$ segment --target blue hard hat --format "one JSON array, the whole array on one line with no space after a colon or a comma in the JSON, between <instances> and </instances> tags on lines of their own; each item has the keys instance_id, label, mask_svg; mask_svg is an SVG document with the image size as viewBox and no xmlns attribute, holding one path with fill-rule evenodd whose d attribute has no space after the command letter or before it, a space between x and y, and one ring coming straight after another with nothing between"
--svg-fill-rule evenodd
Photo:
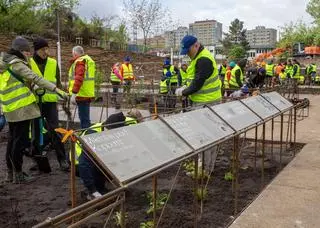
<instances>
[{"instance_id":1,"label":"blue hard hat","mask_svg":"<svg viewBox=\"0 0 320 228\"><path fill-rule=\"evenodd\" d=\"M132 61L131 60L130 56L126 56L124 59L124 61L128 62Z\"/></svg>"},{"instance_id":2,"label":"blue hard hat","mask_svg":"<svg viewBox=\"0 0 320 228\"><path fill-rule=\"evenodd\" d=\"M170 65L170 59L165 59L163 63L165 65Z\"/></svg>"},{"instance_id":3,"label":"blue hard hat","mask_svg":"<svg viewBox=\"0 0 320 228\"><path fill-rule=\"evenodd\" d=\"M247 85L243 85L245 86L241 87L241 91L244 93L249 93L249 89Z\"/></svg>"}]
</instances>

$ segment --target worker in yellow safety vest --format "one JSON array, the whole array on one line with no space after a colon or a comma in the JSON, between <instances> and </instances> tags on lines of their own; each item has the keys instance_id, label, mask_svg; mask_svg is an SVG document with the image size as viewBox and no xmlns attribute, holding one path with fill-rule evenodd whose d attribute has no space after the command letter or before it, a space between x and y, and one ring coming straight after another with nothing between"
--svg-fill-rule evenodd
<instances>
[{"instance_id":1,"label":"worker in yellow safety vest","mask_svg":"<svg viewBox=\"0 0 320 228\"><path fill-rule=\"evenodd\" d=\"M49 138L54 149L56 154L57 159L60 165L60 169L64 171L69 171L69 165L66 159L66 154L64 146L54 130L59 127L58 111L57 106L58 97L56 93L46 90L44 95L42 97L42 107L41 112L42 118L46 118L46 127L48 130ZM62 87L60 79L60 71L56 60L49 57L49 45L46 40L41 38L36 38L33 43L34 49L34 53L32 58L30 58L30 65L33 72L54 84L61 89ZM40 129L39 125L39 121L35 120L34 123L35 145L33 148L40 151L38 143ZM36 150L35 154L40 154L40 152Z\"/></svg>"},{"instance_id":2,"label":"worker in yellow safety vest","mask_svg":"<svg viewBox=\"0 0 320 228\"><path fill-rule=\"evenodd\" d=\"M244 75L246 63L247 62L246 59L241 59L243 60L239 60L235 67L231 70L231 78L229 82L230 89L239 89L243 86L244 80Z\"/></svg>"},{"instance_id":3,"label":"worker in yellow safety vest","mask_svg":"<svg viewBox=\"0 0 320 228\"><path fill-rule=\"evenodd\" d=\"M220 66L218 71L220 79L222 83L223 86L224 83L225 75L228 67L227 64L228 66L228 61L226 60L224 60L222 64Z\"/></svg>"},{"instance_id":4,"label":"worker in yellow safety vest","mask_svg":"<svg viewBox=\"0 0 320 228\"><path fill-rule=\"evenodd\" d=\"M123 78L120 72L120 63L117 62L112 66L110 76L110 80L113 87L113 90L111 98L111 102L116 103L117 101L117 94L119 90L120 86L123 81Z\"/></svg>"},{"instance_id":5,"label":"worker in yellow safety vest","mask_svg":"<svg viewBox=\"0 0 320 228\"><path fill-rule=\"evenodd\" d=\"M221 80L219 79L218 70L215 60L212 54L202 45L198 41L196 37L191 35L187 35L182 39L181 44L181 48L180 55L189 55L191 62L187 70L188 76L187 85L180 88L176 90L176 95L181 96L188 96L194 106L201 105L207 103L213 103L221 101Z\"/></svg>"},{"instance_id":6,"label":"worker in yellow safety vest","mask_svg":"<svg viewBox=\"0 0 320 228\"><path fill-rule=\"evenodd\" d=\"M120 73L122 76L124 80L124 83L123 92L127 94L130 94L130 92L132 84L135 80L134 72L133 67L130 56L126 56L124 59L124 61L120 68Z\"/></svg>"},{"instance_id":7,"label":"worker in yellow safety vest","mask_svg":"<svg viewBox=\"0 0 320 228\"><path fill-rule=\"evenodd\" d=\"M30 143L29 134L30 124L30 120L40 117L40 111L35 96L30 89L30 85L33 84L48 91L55 92L61 99L68 99L68 94L60 89L54 84L48 81L44 78L34 73L30 68L28 63L28 59L31 55L29 43L24 37L16 37L13 41L10 50L6 53L1 53L0 62L0 102L2 106L2 110L9 125L9 136L6 155L7 171L5 182L22 183L28 182L33 179L22 170L23 158L23 151L27 148Z\"/></svg>"},{"instance_id":8,"label":"worker in yellow safety vest","mask_svg":"<svg viewBox=\"0 0 320 228\"><path fill-rule=\"evenodd\" d=\"M224 89L223 93L226 97L227 96L231 94L230 91L226 91L231 88L230 87L229 83L231 78L231 73L232 69L236 66L236 63L233 61L232 60L229 64L229 66L227 68L223 82L224 84Z\"/></svg>"},{"instance_id":9,"label":"worker in yellow safety vest","mask_svg":"<svg viewBox=\"0 0 320 228\"><path fill-rule=\"evenodd\" d=\"M265 66L266 73L265 84L265 85L270 87L273 83L271 82L274 80L275 72L275 63L274 65L273 60L269 60Z\"/></svg>"},{"instance_id":10,"label":"worker in yellow safety vest","mask_svg":"<svg viewBox=\"0 0 320 228\"><path fill-rule=\"evenodd\" d=\"M86 128L90 127L91 123L90 118L90 104L95 98L95 80L96 68L94 60L89 56L85 54L83 47L79 46L75 46L72 50L72 55L73 57L71 61L72 64L69 70L69 93L72 94L71 103L77 104L78 108L78 112L80 123L81 128Z\"/></svg>"},{"instance_id":11,"label":"worker in yellow safety vest","mask_svg":"<svg viewBox=\"0 0 320 228\"><path fill-rule=\"evenodd\" d=\"M90 153L86 152L81 145L79 141L76 144L75 153L76 151L75 158L76 169L80 177L88 192L87 197L88 200L96 198L101 196L107 192L107 190L105 187L106 178L96 166L92 162L89 157L90 157ZM109 116L107 120L103 123L99 123L95 124L88 129L84 130L81 134L82 137L87 134L98 133L102 132L105 128L109 130L125 126L132 125L136 124L142 121L142 115L137 109L133 109L128 112L127 116L124 116L123 112L116 113ZM85 151L85 153L81 152Z\"/></svg>"},{"instance_id":12,"label":"worker in yellow safety vest","mask_svg":"<svg viewBox=\"0 0 320 228\"><path fill-rule=\"evenodd\" d=\"M304 79L305 79L303 75L301 75L301 71L300 64L296 59L293 59L293 73L292 77L297 80L298 83L300 84L304 84Z\"/></svg>"}]
</instances>

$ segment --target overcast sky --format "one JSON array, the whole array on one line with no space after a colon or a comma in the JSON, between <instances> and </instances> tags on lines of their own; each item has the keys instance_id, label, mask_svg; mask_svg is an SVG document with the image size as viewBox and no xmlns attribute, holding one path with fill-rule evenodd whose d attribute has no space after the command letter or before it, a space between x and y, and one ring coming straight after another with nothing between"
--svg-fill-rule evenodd
<instances>
[{"instance_id":1,"label":"overcast sky","mask_svg":"<svg viewBox=\"0 0 320 228\"><path fill-rule=\"evenodd\" d=\"M161 2L164 8L169 8L172 12L172 17L181 25L186 26L196 20L214 19L222 23L224 32L227 32L230 22L236 18L238 18L244 22L245 28L251 29L258 25L262 25L277 29L287 23L301 19L308 23L312 23L312 18L305 11L308 0L162 0ZM94 12L101 16L116 15L120 15L124 12L121 9L123 5L122 0L80 0L80 5L76 11L82 16L89 19Z\"/></svg>"}]
</instances>

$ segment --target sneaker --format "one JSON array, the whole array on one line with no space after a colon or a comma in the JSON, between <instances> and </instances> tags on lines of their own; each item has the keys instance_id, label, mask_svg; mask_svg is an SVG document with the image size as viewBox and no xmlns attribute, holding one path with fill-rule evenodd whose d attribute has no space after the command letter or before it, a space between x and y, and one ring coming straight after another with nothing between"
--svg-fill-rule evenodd
<instances>
[{"instance_id":1,"label":"sneaker","mask_svg":"<svg viewBox=\"0 0 320 228\"><path fill-rule=\"evenodd\" d=\"M67 161L65 160L61 161L60 162L60 170L65 171L63 172L68 172L70 168L70 167Z\"/></svg>"},{"instance_id":2,"label":"sneaker","mask_svg":"<svg viewBox=\"0 0 320 228\"><path fill-rule=\"evenodd\" d=\"M18 184L29 183L35 180L35 178L31 176L30 176L24 172L18 172L16 173L15 173L13 181L14 184Z\"/></svg>"}]
</instances>

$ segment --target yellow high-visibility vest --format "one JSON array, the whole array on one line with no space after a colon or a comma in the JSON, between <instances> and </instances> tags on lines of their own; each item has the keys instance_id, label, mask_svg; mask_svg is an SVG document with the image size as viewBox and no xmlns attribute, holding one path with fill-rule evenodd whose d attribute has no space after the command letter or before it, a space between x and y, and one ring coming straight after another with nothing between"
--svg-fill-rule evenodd
<instances>
[{"instance_id":1,"label":"yellow high-visibility vest","mask_svg":"<svg viewBox=\"0 0 320 228\"><path fill-rule=\"evenodd\" d=\"M51 82L54 84L58 83L57 82L56 75L57 66L57 62L55 59L48 57L47 60L45 68L44 74L42 74L37 64L32 57L30 60L30 63L32 71L36 73L37 75L42 77ZM45 102L56 102L58 101L58 97L56 93L51 91L46 90L46 92L42 98L42 101Z\"/></svg>"},{"instance_id":2,"label":"yellow high-visibility vest","mask_svg":"<svg viewBox=\"0 0 320 228\"><path fill-rule=\"evenodd\" d=\"M239 86L238 83L237 83L235 74L237 70L240 70L241 74L240 75L240 79L243 84L244 78L243 73L241 69L237 64L231 71L231 77L229 83L229 85L233 87L240 88L240 84Z\"/></svg>"},{"instance_id":3,"label":"yellow high-visibility vest","mask_svg":"<svg viewBox=\"0 0 320 228\"><path fill-rule=\"evenodd\" d=\"M21 82L9 73L9 71L5 71L4 73L0 74L0 102L2 106L2 109L4 113L8 113L16 110L20 108L25 107L35 102L36 102L36 98L34 95L26 85L22 82ZM11 66L10 69L12 69Z\"/></svg>"},{"instance_id":4,"label":"yellow high-visibility vest","mask_svg":"<svg viewBox=\"0 0 320 228\"><path fill-rule=\"evenodd\" d=\"M188 76L188 84L190 85L195 76L195 67L198 59L204 57L205 57L211 60L214 70L209 78L206 79L201 89L198 91L190 95L189 97L193 102L202 103L208 103L220 100L222 96L221 95L221 80L219 79L217 66L215 61L212 55L207 49L203 49L197 56L196 58L192 60L187 70Z\"/></svg>"},{"instance_id":5,"label":"yellow high-visibility vest","mask_svg":"<svg viewBox=\"0 0 320 228\"><path fill-rule=\"evenodd\" d=\"M75 67L77 62L86 60L85 61L85 70L83 83L78 93L77 92L77 96L84 97L95 97L95 74L96 72L95 63L92 59L92 58L87 55L84 56L82 56L75 60L69 70L69 92L71 95L75 78Z\"/></svg>"},{"instance_id":6,"label":"yellow high-visibility vest","mask_svg":"<svg viewBox=\"0 0 320 228\"><path fill-rule=\"evenodd\" d=\"M123 76L124 80L132 80L134 79L133 70L132 64L127 64L129 65L123 64L122 63L123 72Z\"/></svg>"},{"instance_id":7,"label":"yellow high-visibility vest","mask_svg":"<svg viewBox=\"0 0 320 228\"><path fill-rule=\"evenodd\" d=\"M170 83L176 83L178 82L178 78L175 70L173 65L171 65L169 69L170 73L171 71ZM163 73L165 76L168 71L165 67L163 70Z\"/></svg>"}]
</instances>

